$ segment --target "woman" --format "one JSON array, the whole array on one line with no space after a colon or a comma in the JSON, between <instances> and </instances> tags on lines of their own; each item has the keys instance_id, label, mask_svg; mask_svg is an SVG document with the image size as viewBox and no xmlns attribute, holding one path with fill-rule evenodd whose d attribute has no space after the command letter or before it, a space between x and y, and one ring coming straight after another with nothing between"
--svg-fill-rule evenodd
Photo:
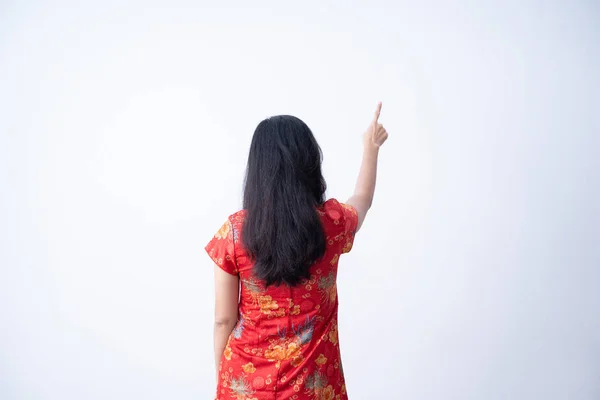
<instances>
[{"instance_id":1,"label":"woman","mask_svg":"<svg viewBox=\"0 0 600 400\"><path fill-rule=\"evenodd\" d=\"M324 200L326 185L321 172L322 152L309 128L300 119L290 116L277 116L262 121L257 127L252 140L247 166L243 203L244 209L231 215L207 245L206 250L215 263L215 314L214 347L218 381L216 399L256 400L303 399L326 400L347 399L338 341L337 313L338 305L336 282L339 256L351 250L355 234L359 230L372 203L375 186L378 151L389 135L378 121L381 107L379 102L373 120L364 135L364 153L354 195L343 204L334 199Z\"/></svg>"}]
</instances>

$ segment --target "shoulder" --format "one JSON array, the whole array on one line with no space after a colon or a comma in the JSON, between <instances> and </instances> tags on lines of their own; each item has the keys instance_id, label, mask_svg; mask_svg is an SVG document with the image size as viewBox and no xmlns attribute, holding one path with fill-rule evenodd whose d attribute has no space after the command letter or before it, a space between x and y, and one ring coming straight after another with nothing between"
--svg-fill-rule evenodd
<instances>
[{"instance_id":1,"label":"shoulder","mask_svg":"<svg viewBox=\"0 0 600 400\"><path fill-rule=\"evenodd\" d=\"M352 235L353 236L356 231L358 224L358 214L356 209L352 205L339 202L337 199L333 198L326 201L322 206L323 210L324 220L328 220L329 223L337 226L343 231Z\"/></svg>"},{"instance_id":2,"label":"shoulder","mask_svg":"<svg viewBox=\"0 0 600 400\"><path fill-rule=\"evenodd\" d=\"M246 215L246 210L243 209L229 215L226 222L229 226L231 230L232 234L232 238L234 242L238 242L241 235L240 234L242 230L243 223L245 219Z\"/></svg>"},{"instance_id":3,"label":"shoulder","mask_svg":"<svg viewBox=\"0 0 600 400\"><path fill-rule=\"evenodd\" d=\"M245 214L244 210L241 210L229 215L214 236L217 239L225 239L237 241L239 232L241 229L241 224L243 221Z\"/></svg>"},{"instance_id":4,"label":"shoulder","mask_svg":"<svg viewBox=\"0 0 600 400\"><path fill-rule=\"evenodd\" d=\"M234 213L229 215L228 218L228 219L232 224L236 222L242 222L244 219L246 215L246 210L242 209L242 210L237 211Z\"/></svg>"},{"instance_id":5,"label":"shoulder","mask_svg":"<svg viewBox=\"0 0 600 400\"><path fill-rule=\"evenodd\" d=\"M330 198L320 207L321 215L326 216L329 220L334 221L345 222L349 215L355 214L356 210L350 205L343 203L339 202L336 198Z\"/></svg>"}]
</instances>

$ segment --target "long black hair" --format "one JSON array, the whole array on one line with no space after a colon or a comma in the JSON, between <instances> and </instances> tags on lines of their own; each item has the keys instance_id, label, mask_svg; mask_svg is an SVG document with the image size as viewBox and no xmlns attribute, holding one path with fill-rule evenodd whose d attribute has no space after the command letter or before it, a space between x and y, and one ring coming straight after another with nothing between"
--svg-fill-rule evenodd
<instances>
[{"instance_id":1,"label":"long black hair","mask_svg":"<svg viewBox=\"0 0 600 400\"><path fill-rule=\"evenodd\" d=\"M254 262L254 275L265 282L266 286L283 284L294 286L309 276L309 267L324 255L326 248L325 236L316 208L325 201L326 183L321 173L322 152L309 127L302 121L296 117L284 115L269 118L259 123L254 133L250 148L244 186L243 206L247 213L242 230L242 240L248 254Z\"/></svg>"}]
</instances>

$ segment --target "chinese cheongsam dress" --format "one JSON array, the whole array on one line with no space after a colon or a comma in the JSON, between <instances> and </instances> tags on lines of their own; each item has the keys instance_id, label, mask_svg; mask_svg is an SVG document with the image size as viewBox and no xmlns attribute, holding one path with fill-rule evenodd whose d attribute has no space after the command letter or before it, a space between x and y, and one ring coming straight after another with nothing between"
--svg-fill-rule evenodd
<instances>
[{"instance_id":1,"label":"chinese cheongsam dress","mask_svg":"<svg viewBox=\"0 0 600 400\"><path fill-rule=\"evenodd\" d=\"M253 264L246 253L240 237L245 214L244 210L232 214L205 247L212 260L226 272L238 276L241 284L238 321L230 336L220 362L216 400L343 400L347 398L338 338L338 302L336 280L340 255L351 251L358 220L357 212L352 206L341 203L334 199L330 199L316 209L320 216L326 239L326 251L324 257L310 267L310 278L293 287L282 285L265 288L264 283L253 276Z\"/></svg>"}]
</instances>

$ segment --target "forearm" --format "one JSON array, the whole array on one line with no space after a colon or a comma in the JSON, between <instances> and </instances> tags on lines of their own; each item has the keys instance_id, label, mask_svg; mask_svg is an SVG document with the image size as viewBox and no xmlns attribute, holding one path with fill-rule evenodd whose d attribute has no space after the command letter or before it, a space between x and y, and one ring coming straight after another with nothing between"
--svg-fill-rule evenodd
<instances>
[{"instance_id":1,"label":"forearm","mask_svg":"<svg viewBox=\"0 0 600 400\"><path fill-rule=\"evenodd\" d=\"M362 161L353 196L351 198L351 202L358 205L365 213L371 206L373 201L375 188L376 184L377 166L378 161L379 147L369 145L365 145L363 151Z\"/></svg>"}]
</instances>

